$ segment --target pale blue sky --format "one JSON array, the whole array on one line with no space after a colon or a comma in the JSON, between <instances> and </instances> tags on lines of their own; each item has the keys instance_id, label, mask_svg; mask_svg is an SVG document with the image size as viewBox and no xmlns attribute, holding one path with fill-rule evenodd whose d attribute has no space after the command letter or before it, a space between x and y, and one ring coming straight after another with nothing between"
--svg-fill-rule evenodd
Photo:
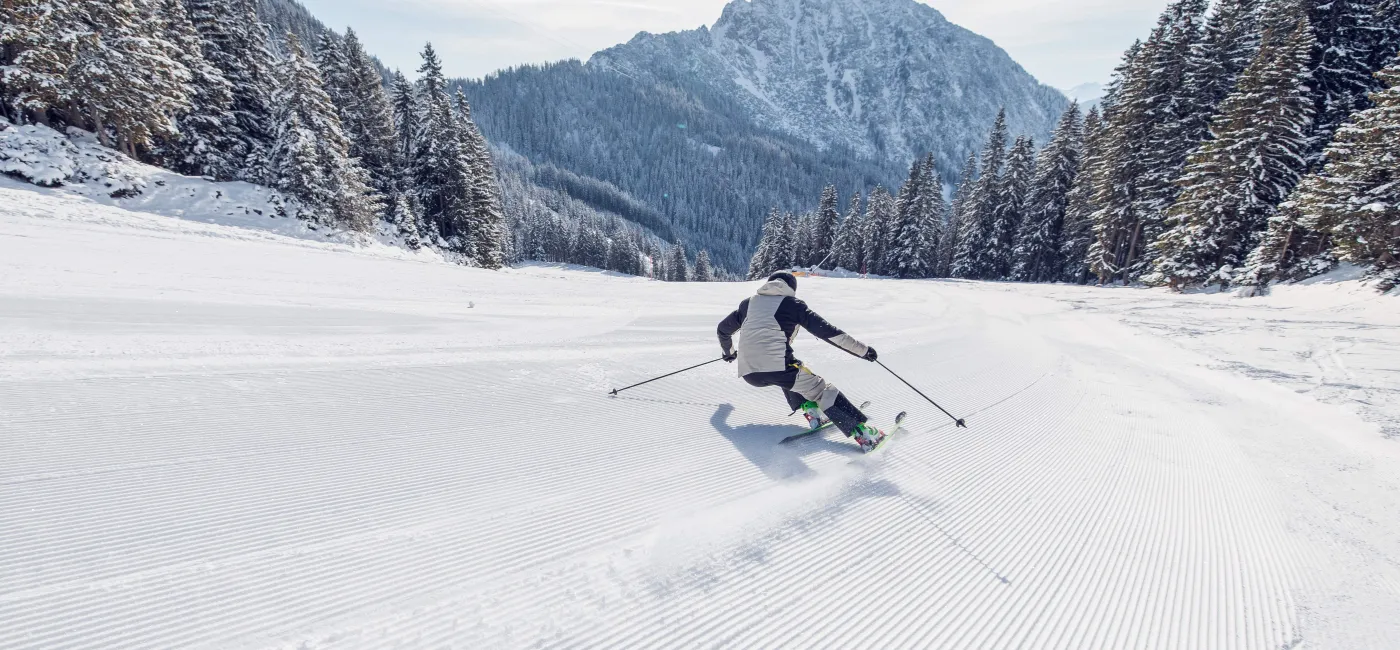
<instances>
[{"instance_id":1,"label":"pale blue sky","mask_svg":"<svg viewBox=\"0 0 1400 650\"><path fill-rule=\"evenodd\" d=\"M442 52L449 75L479 77L506 66L571 58L585 59L593 52L630 39L637 31L666 32L713 24L728 0L301 0L312 12L334 28L354 27L370 50L391 66L410 71L417 67L417 51L429 40ZM1135 38L1144 37L1167 0L922 0L943 12L950 20L993 39L1035 76L1051 85L1065 89L1086 82L1106 81L1120 54Z\"/></svg>"}]
</instances>

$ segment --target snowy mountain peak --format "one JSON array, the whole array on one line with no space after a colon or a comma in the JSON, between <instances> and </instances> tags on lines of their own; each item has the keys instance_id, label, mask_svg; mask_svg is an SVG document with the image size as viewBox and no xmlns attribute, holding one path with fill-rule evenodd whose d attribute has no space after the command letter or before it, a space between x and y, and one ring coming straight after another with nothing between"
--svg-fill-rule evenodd
<instances>
[{"instance_id":1,"label":"snowy mountain peak","mask_svg":"<svg viewBox=\"0 0 1400 650\"><path fill-rule=\"evenodd\" d=\"M659 35L640 34L629 43L596 54L590 63L642 74L664 71L668 77L678 72L735 93L761 125L773 127L825 147L842 146L868 156L906 162L923 151L934 151L944 170L955 169L980 142L1000 107L1006 106L1012 131L1044 138L1066 103L1061 93L1039 83L991 41L950 23L933 7L909 0L737 0L728 5L713 28Z\"/></svg>"}]
</instances>

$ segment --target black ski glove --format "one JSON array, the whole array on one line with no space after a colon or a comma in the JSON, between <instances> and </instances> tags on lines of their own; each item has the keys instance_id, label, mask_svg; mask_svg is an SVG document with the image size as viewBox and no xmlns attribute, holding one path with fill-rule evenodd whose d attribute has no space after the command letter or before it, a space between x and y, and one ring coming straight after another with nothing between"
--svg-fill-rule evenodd
<instances>
[{"instance_id":1,"label":"black ski glove","mask_svg":"<svg viewBox=\"0 0 1400 650\"><path fill-rule=\"evenodd\" d=\"M868 347L866 354L862 358L868 361L873 362L877 361L878 357L876 350L872 347Z\"/></svg>"},{"instance_id":2,"label":"black ski glove","mask_svg":"<svg viewBox=\"0 0 1400 650\"><path fill-rule=\"evenodd\" d=\"M737 358L737 352L725 352L722 357L725 362L729 363L733 363Z\"/></svg>"}]
</instances>

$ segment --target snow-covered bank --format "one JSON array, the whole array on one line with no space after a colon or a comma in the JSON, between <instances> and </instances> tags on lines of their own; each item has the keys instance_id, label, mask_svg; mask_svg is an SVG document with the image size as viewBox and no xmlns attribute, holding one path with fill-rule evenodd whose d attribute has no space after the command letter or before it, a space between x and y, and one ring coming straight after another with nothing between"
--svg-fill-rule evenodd
<instances>
[{"instance_id":1,"label":"snow-covered bank","mask_svg":"<svg viewBox=\"0 0 1400 650\"><path fill-rule=\"evenodd\" d=\"M877 368L803 337L802 357L885 419L908 408L913 423L881 458L864 458L835 434L783 448L773 443L798 429L776 392L748 388L721 363L610 399L606 390L716 356L714 325L753 285L654 283L547 265L499 273L406 259L389 252L128 212L71 196L0 187L0 647L679 647L1392 648L1400 642L1400 453L1385 433L1400 376L1400 312L1395 301L1351 284L1283 288L1260 300L1076 287L806 278L800 291L823 315L879 348L884 360L970 422L960 431ZM858 604L889 605L888 621L865 625Z\"/></svg>"},{"instance_id":2,"label":"snow-covered bank","mask_svg":"<svg viewBox=\"0 0 1400 650\"><path fill-rule=\"evenodd\" d=\"M40 125L13 126L0 119L0 189L39 189L17 181L24 181L39 186L41 194L58 199L85 199L95 204L201 223L228 226L311 241L366 246L380 249L392 247L408 249L388 227L372 236L329 229L314 229L306 222L288 215L297 213L296 201L264 186L241 182L216 182L208 179L184 176L155 166L140 163L99 144L93 134L73 128L66 135ZM66 209L64 218L86 218L88 209ZM33 199L9 194L19 211ZM433 259L442 259L436 252L425 250L407 254ZM159 227L179 227L170 223ZM245 236L261 236L254 232Z\"/></svg>"}]
</instances>

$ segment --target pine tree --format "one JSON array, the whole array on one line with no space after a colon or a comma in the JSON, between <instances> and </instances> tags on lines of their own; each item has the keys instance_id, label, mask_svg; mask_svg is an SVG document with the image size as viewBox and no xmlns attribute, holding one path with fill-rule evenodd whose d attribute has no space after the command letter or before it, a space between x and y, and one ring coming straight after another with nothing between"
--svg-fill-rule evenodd
<instances>
[{"instance_id":1,"label":"pine tree","mask_svg":"<svg viewBox=\"0 0 1400 650\"><path fill-rule=\"evenodd\" d=\"M82 0L78 5L82 32L74 41L74 54L68 77L74 101L68 113L70 119L80 116L84 126L95 132L104 145L115 146L134 158L143 150L150 150L156 138L173 139L179 132L175 116L191 108L187 88L191 73L179 62L175 47L159 33L160 23L143 14L132 0Z\"/></svg>"},{"instance_id":2,"label":"pine tree","mask_svg":"<svg viewBox=\"0 0 1400 650\"><path fill-rule=\"evenodd\" d=\"M696 257L693 279L694 282L715 282L715 276L708 251L706 250L701 250Z\"/></svg>"},{"instance_id":3,"label":"pine tree","mask_svg":"<svg viewBox=\"0 0 1400 650\"><path fill-rule=\"evenodd\" d=\"M1202 42L1204 17L1209 4L1208 0L1177 0L1169 5L1159 20L1160 39L1149 43L1148 73L1143 90L1142 110L1147 121L1146 140L1140 146L1142 170L1135 193L1136 210L1144 219L1143 238L1151 242L1162 230L1166 211L1174 201L1178 190L1176 184L1188 157L1199 142L1197 126L1206 110L1192 81L1193 55L1198 53ZM1149 264L1151 255L1145 255L1141 265Z\"/></svg>"},{"instance_id":4,"label":"pine tree","mask_svg":"<svg viewBox=\"0 0 1400 650\"><path fill-rule=\"evenodd\" d=\"M470 107L465 96L459 89L456 96L456 126L464 162L471 176L470 231L473 237L477 263L484 268L499 269L504 265L505 217L500 201L497 175L487 142L472 119Z\"/></svg>"},{"instance_id":5,"label":"pine tree","mask_svg":"<svg viewBox=\"0 0 1400 650\"><path fill-rule=\"evenodd\" d=\"M1083 145L1081 163L1073 184L1067 195L1063 229L1058 254L1063 264L1055 276L1066 282L1081 284L1087 283L1091 275L1089 259L1091 247L1095 240L1094 216L1098 209L1093 199L1097 180L1102 174L1101 138L1102 124L1098 107L1090 108L1085 118L1083 132Z\"/></svg>"},{"instance_id":6,"label":"pine tree","mask_svg":"<svg viewBox=\"0 0 1400 650\"><path fill-rule=\"evenodd\" d=\"M1122 64L1115 70L1115 78L1104 108L1098 151L1101 161L1093 177L1092 199L1097 208L1093 218L1094 239L1089 254L1091 270L1103 284L1118 278L1125 281L1135 278L1143 244L1144 218L1137 195L1141 177L1145 171L1142 145L1148 141L1152 123L1148 110L1151 66L1165 33L1165 27L1159 24L1149 41L1129 47Z\"/></svg>"},{"instance_id":7,"label":"pine tree","mask_svg":"<svg viewBox=\"0 0 1400 650\"><path fill-rule=\"evenodd\" d=\"M423 64L419 71L417 108L419 116L409 162L415 187L424 210L424 217L438 236L467 263L477 263L476 237L472 230L476 181L471 154L464 150L465 139L459 128L440 60L430 43L422 52Z\"/></svg>"},{"instance_id":8,"label":"pine tree","mask_svg":"<svg viewBox=\"0 0 1400 650\"><path fill-rule=\"evenodd\" d=\"M1389 89L1371 94L1374 107L1357 113L1338 133L1326 152L1328 163L1321 171L1305 177L1284 207L1281 214L1273 219L1263 244L1252 253L1246 273L1246 284L1260 285L1290 276L1290 271L1321 272L1327 267L1296 269L1311 256L1317 256L1328 243L1335 248L1335 259L1371 267L1380 280L1379 288L1385 292L1400 284L1400 157L1396 153L1396 143L1400 141L1400 59L1376 74Z\"/></svg>"},{"instance_id":9,"label":"pine tree","mask_svg":"<svg viewBox=\"0 0 1400 650\"><path fill-rule=\"evenodd\" d=\"M1026 201L1034 174L1034 144L1028 137L1022 136L1017 138L1007 157L1006 165L997 190L998 197L993 209L990 248L987 253L991 279L1008 279L1011 274L1017 237L1024 222Z\"/></svg>"},{"instance_id":10,"label":"pine tree","mask_svg":"<svg viewBox=\"0 0 1400 650\"><path fill-rule=\"evenodd\" d=\"M1014 264L1011 279L1024 282L1043 282L1059 280L1065 263L1060 256L1063 233L1070 192L1078 175L1083 145L1083 129L1078 103L1072 103L1062 116L1049 143L1039 156L1024 211L1026 216L1013 254Z\"/></svg>"},{"instance_id":11,"label":"pine tree","mask_svg":"<svg viewBox=\"0 0 1400 650\"><path fill-rule=\"evenodd\" d=\"M350 92L350 74L349 65L345 56L343 40L333 32L326 31L321 33L315 49L315 61L320 71L325 92L330 98L332 103L338 110L343 122L345 108L351 103Z\"/></svg>"},{"instance_id":12,"label":"pine tree","mask_svg":"<svg viewBox=\"0 0 1400 650\"><path fill-rule=\"evenodd\" d=\"M345 58L348 66L348 104L343 111L343 119L352 143L351 154L369 174L374 188L382 194L391 194L399 177L402 164L396 144L398 136L393 107L385 90L383 78L353 30L347 29L344 41Z\"/></svg>"},{"instance_id":13,"label":"pine tree","mask_svg":"<svg viewBox=\"0 0 1400 650\"><path fill-rule=\"evenodd\" d=\"M413 250L420 250L425 244L420 231L421 209L417 204L416 197L410 193L404 192L397 192L391 197L389 220L395 228L400 239Z\"/></svg>"},{"instance_id":14,"label":"pine tree","mask_svg":"<svg viewBox=\"0 0 1400 650\"><path fill-rule=\"evenodd\" d=\"M190 19L201 36L203 56L220 71L231 87L234 124L226 133L238 146L228 152L231 158L240 162L236 178L257 183L270 182L269 158L275 134L273 124L273 96L276 91L275 59L268 47L269 28L258 19L254 0L185 0Z\"/></svg>"},{"instance_id":15,"label":"pine tree","mask_svg":"<svg viewBox=\"0 0 1400 650\"><path fill-rule=\"evenodd\" d=\"M895 220L890 227L892 231L891 246L887 248L882 266L891 274L905 279L924 277L930 272L923 265L919 252L926 245L925 234L922 228L921 201L920 193L924 191L926 184L924 180L925 169L922 159L916 159L911 166L908 178L901 188L896 199Z\"/></svg>"},{"instance_id":16,"label":"pine tree","mask_svg":"<svg viewBox=\"0 0 1400 650\"><path fill-rule=\"evenodd\" d=\"M232 156L238 149L238 141L232 137L237 122L232 110L232 87L220 70L203 56L203 42L186 12L183 0L160 0L159 15L165 39L173 45L178 62L188 70L190 75L189 90L190 108L178 116L178 138L163 145L162 158L173 170L186 175L206 176L225 181L237 178L241 162Z\"/></svg>"},{"instance_id":17,"label":"pine tree","mask_svg":"<svg viewBox=\"0 0 1400 650\"><path fill-rule=\"evenodd\" d=\"M17 124L31 120L47 126L51 124L50 111L67 105L74 97L67 73L73 63L75 44L82 30L72 0L14 0L0 4L0 97L5 106L5 111Z\"/></svg>"},{"instance_id":18,"label":"pine tree","mask_svg":"<svg viewBox=\"0 0 1400 650\"><path fill-rule=\"evenodd\" d=\"M893 225L897 218L897 208L895 198L882 186L877 186L871 193L867 206L864 235L865 247L865 258L862 264L864 274L887 275L888 271L884 265L887 252L892 246Z\"/></svg>"},{"instance_id":19,"label":"pine tree","mask_svg":"<svg viewBox=\"0 0 1400 650\"><path fill-rule=\"evenodd\" d=\"M798 265L796 254L796 246L799 227L799 218L791 213L784 213L779 223L777 235L772 248L772 271L788 270Z\"/></svg>"},{"instance_id":20,"label":"pine tree","mask_svg":"<svg viewBox=\"0 0 1400 650\"><path fill-rule=\"evenodd\" d=\"M1308 94L1308 61L1315 43L1307 16L1296 4L1280 4L1265 18L1265 32L1260 52L1240 78L1236 91L1221 105L1221 113L1212 126L1214 138L1193 155L1182 183L1182 195L1170 213L1169 230L1154 244L1160 256L1149 282L1180 288L1212 282L1228 285L1244 264L1279 203L1288 195L1306 169L1307 137L1312 111Z\"/></svg>"},{"instance_id":21,"label":"pine tree","mask_svg":"<svg viewBox=\"0 0 1400 650\"><path fill-rule=\"evenodd\" d=\"M929 152L923 161L922 187L919 193L918 213L920 218L919 227L922 232L922 242L913 248L915 255L919 258L922 269L922 277L938 277L942 241L945 236L946 208L943 195L943 185L941 176L938 172L933 154Z\"/></svg>"},{"instance_id":22,"label":"pine tree","mask_svg":"<svg viewBox=\"0 0 1400 650\"><path fill-rule=\"evenodd\" d=\"M937 271L939 243L942 236L944 213L941 183L933 159L930 155L913 163L909 177L895 202L895 221L891 226L891 245L887 248L885 267L888 273L904 278L932 278Z\"/></svg>"},{"instance_id":23,"label":"pine tree","mask_svg":"<svg viewBox=\"0 0 1400 650\"><path fill-rule=\"evenodd\" d=\"M864 224L862 213L861 197L858 192L851 199L846 215L840 223L834 245L833 268L840 268L850 271L859 271L864 259Z\"/></svg>"},{"instance_id":24,"label":"pine tree","mask_svg":"<svg viewBox=\"0 0 1400 650\"><path fill-rule=\"evenodd\" d=\"M1309 153L1311 169L1315 170L1324 163L1323 151L1336 129L1354 113L1369 106L1368 94L1382 89L1374 74L1377 64L1385 62L1396 54L1389 30L1396 26L1384 23L1388 9L1384 0L1300 0L1307 6L1311 23L1315 32L1316 46L1312 54L1312 96L1314 103L1314 131ZM1377 51L1384 47L1388 49L1382 53Z\"/></svg>"},{"instance_id":25,"label":"pine tree","mask_svg":"<svg viewBox=\"0 0 1400 650\"><path fill-rule=\"evenodd\" d=\"M349 142L342 130L337 112L323 88L319 70L307 56L297 37L289 32L286 41L287 57L279 67L280 87L275 99L277 132L271 164L273 186L297 198L305 209L303 217L317 225L336 226L366 232L370 230L379 207L370 196L366 174L349 155Z\"/></svg>"},{"instance_id":26,"label":"pine tree","mask_svg":"<svg viewBox=\"0 0 1400 650\"><path fill-rule=\"evenodd\" d=\"M781 237L783 215L775 206L770 212L763 225L761 238L751 260L746 279L751 280L757 280L765 277L777 268L774 258L774 247Z\"/></svg>"},{"instance_id":27,"label":"pine tree","mask_svg":"<svg viewBox=\"0 0 1400 650\"><path fill-rule=\"evenodd\" d=\"M670 281L679 282L687 282L691 281L688 267L688 261L683 243L677 242L671 250L669 269L669 277Z\"/></svg>"},{"instance_id":28,"label":"pine tree","mask_svg":"<svg viewBox=\"0 0 1400 650\"><path fill-rule=\"evenodd\" d=\"M1193 120L1186 123L1181 138L1193 145L1209 138L1209 125L1219 106L1234 90L1238 77L1255 57L1259 48L1261 32L1260 21L1265 0L1220 0L1206 22L1199 45L1192 51L1186 74L1186 82L1199 106Z\"/></svg>"},{"instance_id":29,"label":"pine tree","mask_svg":"<svg viewBox=\"0 0 1400 650\"><path fill-rule=\"evenodd\" d=\"M1006 156L1007 132L1005 110L999 112L981 157L982 165L978 178L968 196L951 272L952 277L968 279L983 279L993 277L995 273L995 262L991 250L994 238L995 211L1000 198L1001 173Z\"/></svg>"},{"instance_id":30,"label":"pine tree","mask_svg":"<svg viewBox=\"0 0 1400 650\"><path fill-rule=\"evenodd\" d=\"M793 243L793 252L794 266L809 268L815 266L819 259L813 259L816 246L816 215L810 212L801 214L794 220Z\"/></svg>"},{"instance_id":31,"label":"pine tree","mask_svg":"<svg viewBox=\"0 0 1400 650\"><path fill-rule=\"evenodd\" d=\"M966 215L970 197L976 181L977 162L976 153L971 153L965 162L944 227L944 234L939 246L939 263L936 272L936 277L948 277L952 275L952 269L959 246L960 235L966 224Z\"/></svg>"},{"instance_id":32,"label":"pine tree","mask_svg":"<svg viewBox=\"0 0 1400 650\"><path fill-rule=\"evenodd\" d=\"M835 241L840 218L837 188L833 185L829 185L824 188L821 198L818 211L814 218L812 232L812 249L810 255L810 264L823 268L836 268L831 259L833 254Z\"/></svg>"}]
</instances>

